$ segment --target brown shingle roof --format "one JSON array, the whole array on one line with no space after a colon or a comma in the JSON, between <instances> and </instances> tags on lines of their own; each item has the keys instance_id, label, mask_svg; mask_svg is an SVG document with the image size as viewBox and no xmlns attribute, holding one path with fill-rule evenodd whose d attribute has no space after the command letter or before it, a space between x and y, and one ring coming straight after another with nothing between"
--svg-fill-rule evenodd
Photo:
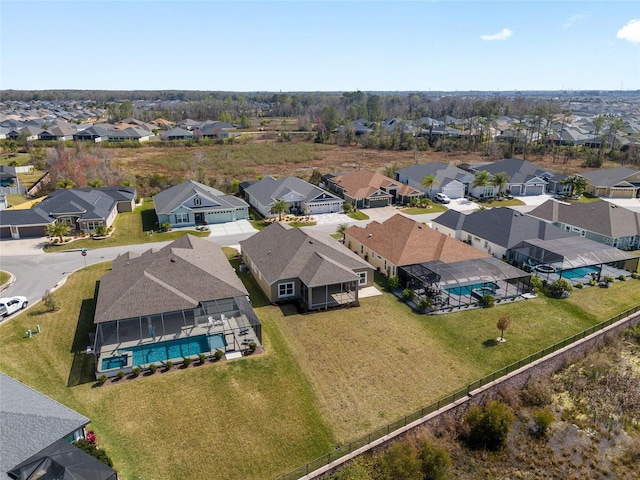
<instances>
[{"instance_id":1,"label":"brown shingle roof","mask_svg":"<svg viewBox=\"0 0 640 480\"><path fill-rule=\"evenodd\" d=\"M193 308L203 301L243 296L247 296L247 291L226 258L220 247L206 240L190 235L186 235L159 250L150 250L139 255L125 254L114 260L111 271L101 278L99 288L94 323L103 322Z\"/></svg>"},{"instance_id":2,"label":"brown shingle roof","mask_svg":"<svg viewBox=\"0 0 640 480\"><path fill-rule=\"evenodd\" d=\"M345 193L352 198L366 198L383 188L387 191L389 187L394 188L398 188L398 194L403 196L422 195L422 192L412 187L408 186L374 171L364 170L360 170L355 172L333 177L330 180L343 188Z\"/></svg>"},{"instance_id":3,"label":"brown shingle roof","mask_svg":"<svg viewBox=\"0 0 640 480\"><path fill-rule=\"evenodd\" d=\"M453 238L441 233L402 215L397 214L382 223L374 221L364 227L352 226L346 231L346 238L352 237L397 266L408 265L438 260L447 263L489 257L488 253L481 251Z\"/></svg>"}]
</instances>

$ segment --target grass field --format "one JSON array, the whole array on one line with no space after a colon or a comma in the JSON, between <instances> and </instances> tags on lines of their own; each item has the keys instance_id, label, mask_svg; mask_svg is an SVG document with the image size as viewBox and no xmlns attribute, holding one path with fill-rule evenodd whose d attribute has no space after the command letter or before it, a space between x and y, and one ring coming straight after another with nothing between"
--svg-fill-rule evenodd
<instances>
[{"instance_id":1,"label":"grass field","mask_svg":"<svg viewBox=\"0 0 640 480\"><path fill-rule=\"evenodd\" d=\"M91 427L111 456L123 479L148 478L208 478L212 475L227 479L271 479L323 454L334 447L427 404L481 376L584 329L640 301L639 281L616 282L602 299L602 289L589 288L575 292L568 300L552 300L544 297L491 308L438 316L417 315L390 294L361 300L361 307L300 315L268 303L247 273L241 273L263 326L265 354L168 372L97 388L90 379L91 365L83 352L92 323L96 282L110 268L108 262L78 271L56 293L62 309L55 313L45 313L41 304L0 325L0 369L92 419ZM508 313L513 319L506 343L495 345L497 317ZM30 339L23 338L25 330L40 324L43 331Z\"/></svg>"},{"instance_id":2,"label":"grass field","mask_svg":"<svg viewBox=\"0 0 640 480\"><path fill-rule=\"evenodd\" d=\"M433 203L428 208L412 207L402 208L401 212L408 215L417 215L426 214L441 213L447 211L448 209L445 205L438 204Z\"/></svg>"},{"instance_id":3,"label":"grass field","mask_svg":"<svg viewBox=\"0 0 640 480\"><path fill-rule=\"evenodd\" d=\"M4 271L0 270L0 286L7 282L11 277L9 273Z\"/></svg>"},{"instance_id":4,"label":"grass field","mask_svg":"<svg viewBox=\"0 0 640 480\"><path fill-rule=\"evenodd\" d=\"M355 211L348 213L348 215L351 219L358 220L368 220L370 217L365 213L360 210L356 211Z\"/></svg>"},{"instance_id":5,"label":"grass field","mask_svg":"<svg viewBox=\"0 0 640 480\"><path fill-rule=\"evenodd\" d=\"M114 222L114 231L110 237L99 240L94 240L90 238L78 240L71 243L55 245L48 245L44 247L45 252L52 252L65 250L71 248L76 249L85 248L92 249L144 243L148 243L174 240L188 233L195 236L203 237L208 236L210 232L202 232L194 230L174 230L167 232L158 233L157 218L155 212L153 200L149 198L144 198L141 206L135 208L133 212L119 213ZM146 233L153 232L153 234Z\"/></svg>"}]
</instances>

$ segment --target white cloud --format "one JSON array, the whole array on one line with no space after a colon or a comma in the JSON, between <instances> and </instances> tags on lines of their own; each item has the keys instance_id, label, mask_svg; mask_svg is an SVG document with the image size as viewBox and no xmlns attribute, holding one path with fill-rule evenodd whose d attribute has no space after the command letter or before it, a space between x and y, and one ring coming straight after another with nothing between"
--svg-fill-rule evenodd
<instances>
[{"instance_id":1,"label":"white cloud","mask_svg":"<svg viewBox=\"0 0 640 480\"><path fill-rule=\"evenodd\" d=\"M482 35L479 37L483 40L487 41L500 40L504 40L510 37L513 33L510 29L506 28L495 34L489 35Z\"/></svg>"},{"instance_id":2,"label":"white cloud","mask_svg":"<svg viewBox=\"0 0 640 480\"><path fill-rule=\"evenodd\" d=\"M577 14L572 16L562 25L564 29L565 28L569 28L573 26L574 24L579 22L583 20L584 19L583 15L579 14Z\"/></svg>"},{"instance_id":3,"label":"white cloud","mask_svg":"<svg viewBox=\"0 0 640 480\"><path fill-rule=\"evenodd\" d=\"M621 39L626 40L632 43L640 43L640 20L632 19L623 27L617 32L617 38Z\"/></svg>"}]
</instances>

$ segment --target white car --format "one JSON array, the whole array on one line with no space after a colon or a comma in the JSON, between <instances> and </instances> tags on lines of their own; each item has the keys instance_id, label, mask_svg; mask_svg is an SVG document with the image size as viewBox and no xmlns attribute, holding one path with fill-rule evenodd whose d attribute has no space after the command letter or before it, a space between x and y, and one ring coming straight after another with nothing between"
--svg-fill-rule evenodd
<instances>
[{"instance_id":1,"label":"white car","mask_svg":"<svg viewBox=\"0 0 640 480\"><path fill-rule=\"evenodd\" d=\"M436 193L434 197L434 200L441 203L446 204L450 203L450 199L446 194L442 193Z\"/></svg>"},{"instance_id":2,"label":"white car","mask_svg":"<svg viewBox=\"0 0 640 480\"><path fill-rule=\"evenodd\" d=\"M17 296L13 297L5 298L0 298L0 315L4 316L8 316L17 311L21 309L25 309L28 305L27 297L22 296Z\"/></svg>"}]
</instances>

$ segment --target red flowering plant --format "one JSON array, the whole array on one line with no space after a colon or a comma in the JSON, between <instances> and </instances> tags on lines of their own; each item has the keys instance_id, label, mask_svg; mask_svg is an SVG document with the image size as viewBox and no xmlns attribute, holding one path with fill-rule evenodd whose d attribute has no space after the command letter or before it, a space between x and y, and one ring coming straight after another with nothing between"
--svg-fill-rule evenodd
<instances>
[{"instance_id":1,"label":"red flowering plant","mask_svg":"<svg viewBox=\"0 0 640 480\"><path fill-rule=\"evenodd\" d=\"M96 436L94 432L95 431L89 430L86 432L85 439L91 444L95 444L96 440Z\"/></svg>"}]
</instances>

